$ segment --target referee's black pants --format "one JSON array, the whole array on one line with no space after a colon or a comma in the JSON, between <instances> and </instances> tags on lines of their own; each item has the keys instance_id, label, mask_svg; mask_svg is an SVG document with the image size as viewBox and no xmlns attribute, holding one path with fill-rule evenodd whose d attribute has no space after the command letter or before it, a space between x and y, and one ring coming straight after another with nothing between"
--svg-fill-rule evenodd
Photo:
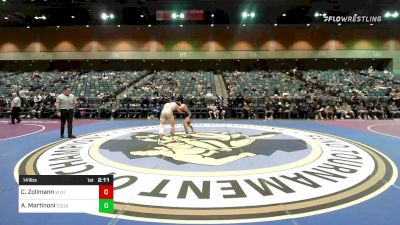
<instances>
[{"instance_id":1,"label":"referee's black pants","mask_svg":"<svg viewBox=\"0 0 400 225\"><path fill-rule=\"evenodd\" d=\"M13 107L11 113L11 123L14 124L15 124L15 120L16 118L18 123L22 122L21 121L20 116L20 107Z\"/></svg>"},{"instance_id":2,"label":"referee's black pants","mask_svg":"<svg viewBox=\"0 0 400 225\"><path fill-rule=\"evenodd\" d=\"M72 135L73 112L74 114L73 109L62 109L60 110L61 116L61 136L64 136L64 131L65 123L68 122L68 137L71 137Z\"/></svg>"}]
</instances>

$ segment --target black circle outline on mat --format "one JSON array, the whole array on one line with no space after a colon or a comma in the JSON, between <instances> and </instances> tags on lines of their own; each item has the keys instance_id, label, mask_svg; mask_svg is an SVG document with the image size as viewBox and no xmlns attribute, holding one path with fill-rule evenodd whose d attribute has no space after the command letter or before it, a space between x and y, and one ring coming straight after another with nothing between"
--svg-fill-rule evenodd
<instances>
[{"instance_id":1,"label":"black circle outline on mat","mask_svg":"<svg viewBox=\"0 0 400 225\"><path fill-rule=\"evenodd\" d=\"M115 208L122 208L122 210L114 214L107 215L107 216L120 215L131 217L139 220L143 219L151 221L159 219L166 222L171 221L182 223L195 223L225 222L234 223L243 222L247 220L263 221L267 221L292 218L298 218L310 213L313 215L322 213L329 209L335 210L341 208L348 207L342 205L347 204L355 205L360 202L356 202L361 198L368 198L361 201L364 201L373 197L372 195L377 192L382 192L388 188L390 181L395 181L397 178L397 169L394 163L387 157L378 151L364 144L338 136L319 132L305 130L301 130L293 128L279 127L279 128L296 130L319 134L338 139L352 144L366 151L373 159L377 166L377 159L383 161L385 169L384 176L377 182L370 186L366 189L349 197L344 198L337 201L329 202L325 204L293 210L284 210L267 213L228 214L222 215L180 215L179 213L182 208L174 207L157 207L145 205L140 205L128 203L115 202ZM37 160L47 149L66 141L62 140L48 144L35 150L29 154L25 156L16 169L19 174L27 174L26 165L29 160L34 156L34 174L29 175L35 175L39 173L36 167ZM131 211L125 211L126 206L141 207L151 209L152 212L157 212L157 209L170 209L178 213L172 214L146 213ZM315 198L293 202L287 204L300 204L312 201L329 198L330 196L337 195L343 192L351 190L364 184L368 181L368 179L338 193L334 193ZM184 208L184 210L191 210L198 211L215 209L228 211L238 209L256 209L267 205L260 206L237 207L215 208ZM380 168L375 167L374 172L368 177L374 177ZM104 130L102 131L93 132L83 135L85 136L111 130ZM275 204L266 206L281 206L283 209L286 204ZM126 129L124 128L118 128L113 130ZM377 155L374 158L373 154Z\"/></svg>"}]
</instances>

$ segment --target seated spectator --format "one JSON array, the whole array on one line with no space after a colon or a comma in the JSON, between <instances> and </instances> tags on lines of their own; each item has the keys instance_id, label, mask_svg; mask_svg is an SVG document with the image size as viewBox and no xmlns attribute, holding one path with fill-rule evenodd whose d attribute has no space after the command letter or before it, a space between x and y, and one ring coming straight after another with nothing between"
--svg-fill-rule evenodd
<instances>
[{"instance_id":1,"label":"seated spectator","mask_svg":"<svg viewBox=\"0 0 400 225\"><path fill-rule=\"evenodd\" d=\"M363 102L359 102L355 107L356 113L357 111L358 119L368 119L368 111L364 105L364 103Z\"/></svg>"},{"instance_id":2,"label":"seated spectator","mask_svg":"<svg viewBox=\"0 0 400 225\"><path fill-rule=\"evenodd\" d=\"M236 98L236 105L235 103L236 107L242 107L244 102L244 99L242 95L241 94L240 92L239 94Z\"/></svg>"},{"instance_id":3,"label":"seated spectator","mask_svg":"<svg viewBox=\"0 0 400 225\"><path fill-rule=\"evenodd\" d=\"M347 104L347 102L344 102L343 105L343 109L345 112L345 117L346 119L351 118L355 118L355 114L353 110L352 109L351 105Z\"/></svg>"},{"instance_id":4,"label":"seated spectator","mask_svg":"<svg viewBox=\"0 0 400 225\"><path fill-rule=\"evenodd\" d=\"M4 107L7 105L6 100L4 95L3 94L0 98L0 113L2 113Z\"/></svg>"},{"instance_id":5,"label":"seated spectator","mask_svg":"<svg viewBox=\"0 0 400 225\"><path fill-rule=\"evenodd\" d=\"M108 109L107 105L106 104L102 104L102 106L101 104L98 110L98 118L105 118L107 117Z\"/></svg>"},{"instance_id":6,"label":"seated spectator","mask_svg":"<svg viewBox=\"0 0 400 225\"><path fill-rule=\"evenodd\" d=\"M215 119L219 119L219 111L216 105L215 104L214 102L209 108L209 119L213 119L213 116Z\"/></svg>"},{"instance_id":7,"label":"seated spectator","mask_svg":"<svg viewBox=\"0 0 400 225\"><path fill-rule=\"evenodd\" d=\"M149 95L150 94L144 93L141 95L141 103L140 101L141 107L146 107L144 106L148 107L151 101L151 99Z\"/></svg>"},{"instance_id":8,"label":"seated spectator","mask_svg":"<svg viewBox=\"0 0 400 225\"><path fill-rule=\"evenodd\" d=\"M283 112L282 110L283 116L282 114L281 118L286 118L290 119L290 115L293 109L291 104L287 101L286 101L283 107Z\"/></svg>"},{"instance_id":9,"label":"seated spectator","mask_svg":"<svg viewBox=\"0 0 400 225\"><path fill-rule=\"evenodd\" d=\"M340 103L341 102L337 102L335 106L336 116L337 118L339 115L340 119L344 119L346 114L345 111Z\"/></svg>"},{"instance_id":10,"label":"seated spectator","mask_svg":"<svg viewBox=\"0 0 400 225\"><path fill-rule=\"evenodd\" d=\"M273 102L274 114L280 117L277 118L282 118L283 106L282 101L281 103L281 98L277 95L275 93L273 100Z\"/></svg>"},{"instance_id":11,"label":"seated spectator","mask_svg":"<svg viewBox=\"0 0 400 225\"><path fill-rule=\"evenodd\" d=\"M273 104L269 101L265 103L265 120L272 120L273 118L274 113Z\"/></svg>"},{"instance_id":12,"label":"seated spectator","mask_svg":"<svg viewBox=\"0 0 400 225\"><path fill-rule=\"evenodd\" d=\"M298 105L297 109L298 107L299 118L302 119L307 119L307 112L309 111L308 104L304 102L300 102L299 101Z\"/></svg>"},{"instance_id":13,"label":"seated spectator","mask_svg":"<svg viewBox=\"0 0 400 225\"><path fill-rule=\"evenodd\" d=\"M244 101L242 108L242 114L243 112L242 116L243 118L247 118L250 119L250 114L251 116L250 112L250 108L249 105L245 102Z\"/></svg>"},{"instance_id":14,"label":"seated spectator","mask_svg":"<svg viewBox=\"0 0 400 225\"><path fill-rule=\"evenodd\" d=\"M222 106L220 105L222 104L218 104L217 108L220 113L220 117L223 119L225 119L226 111L227 110L224 110Z\"/></svg>"},{"instance_id":15,"label":"seated spectator","mask_svg":"<svg viewBox=\"0 0 400 225\"><path fill-rule=\"evenodd\" d=\"M376 117L379 119L386 119L387 117L385 111L385 110L382 104L377 104L376 109L376 114L377 112Z\"/></svg>"},{"instance_id":16,"label":"seated spectator","mask_svg":"<svg viewBox=\"0 0 400 225\"><path fill-rule=\"evenodd\" d=\"M325 119L322 114L324 112L325 108L317 102L317 104L315 108L315 116L316 114L315 118L318 119L324 120Z\"/></svg>"},{"instance_id":17,"label":"seated spectator","mask_svg":"<svg viewBox=\"0 0 400 225\"><path fill-rule=\"evenodd\" d=\"M391 118L396 118L400 117L400 111L399 106L398 108L393 100L388 108L390 115Z\"/></svg>"},{"instance_id":18,"label":"seated spectator","mask_svg":"<svg viewBox=\"0 0 400 225\"><path fill-rule=\"evenodd\" d=\"M256 108L254 103L250 102L248 105L249 111L249 115L248 119L255 118L256 118L256 114L254 113L255 109Z\"/></svg>"},{"instance_id":19,"label":"seated spectator","mask_svg":"<svg viewBox=\"0 0 400 225\"><path fill-rule=\"evenodd\" d=\"M368 118L371 119L378 119L377 116L377 109L375 105L373 104L375 103L370 102L368 108Z\"/></svg>"},{"instance_id":20,"label":"seated spectator","mask_svg":"<svg viewBox=\"0 0 400 225\"><path fill-rule=\"evenodd\" d=\"M39 104L41 105L36 104L32 107L31 116L32 119L37 119L41 118L41 116L43 109L43 103Z\"/></svg>"},{"instance_id":21,"label":"seated spectator","mask_svg":"<svg viewBox=\"0 0 400 225\"><path fill-rule=\"evenodd\" d=\"M34 104L40 105L40 104L42 101L42 96L39 94L38 94L34 96Z\"/></svg>"},{"instance_id":22,"label":"seated spectator","mask_svg":"<svg viewBox=\"0 0 400 225\"><path fill-rule=\"evenodd\" d=\"M112 104L111 105L111 119L118 118L119 116L119 104L115 103L114 103Z\"/></svg>"},{"instance_id":23,"label":"seated spectator","mask_svg":"<svg viewBox=\"0 0 400 225\"><path fill-rule=\"evenodd\" d=\"M47 104L43 104L42 109L41 116L44 118L52 118L55 113L55 111L54 107L51 107L55 104L51 105Z\"/></svg>"},{"instance_id":24,"label":"seated spectator","mask_svg":"<svg viewBox=\"0 0 400 225\"><path fill-rule=\"evenodd\" d=\"M324 112L327 120L328 119L334 119L334 107L327 105L324 110Z\"/></svg>"}]
</instances>

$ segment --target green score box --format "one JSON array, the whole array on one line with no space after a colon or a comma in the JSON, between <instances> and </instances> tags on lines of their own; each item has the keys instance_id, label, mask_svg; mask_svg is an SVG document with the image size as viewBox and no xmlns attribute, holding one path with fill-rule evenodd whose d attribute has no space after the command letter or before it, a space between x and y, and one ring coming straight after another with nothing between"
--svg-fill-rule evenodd
<instances>
[{"instance_id":1,"label":"green score box","mask_svg":"<svg viewBox=\"0 0 400 225\"><path fill-rule=\"evenodd\" d=\"M114 203L113 199L99 199L99 212L102 213L114 213Z\"/></svg>"}]
</instances>

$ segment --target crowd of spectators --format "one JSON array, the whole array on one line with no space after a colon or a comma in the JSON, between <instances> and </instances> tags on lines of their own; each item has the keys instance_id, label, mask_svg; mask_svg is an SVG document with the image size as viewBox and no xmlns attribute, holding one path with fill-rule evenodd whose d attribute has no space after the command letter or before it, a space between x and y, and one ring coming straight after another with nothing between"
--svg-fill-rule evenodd
<instances>
[{"instance_id":1,"label":"crowd of spectators","mask_svg":"<svg viewBox=\"0 0 400 225\"><path fill-rule=\"evenodd\" d=\"M235 72L224 72L224 78L227 85L228 95L228 108L236 109L236 118L258 118L263 117L267 119L279 118L326 119L333 119L337 118L346 119L350 118L367 119L381 119L398 117L400 109L400 77L396 76L388 71L376 71L371 68L362 71L350 70L335 70L318 71L314 70L300 71L296 68L286 72L269 71Z\"/></svg>"},{"instance_id":2,"label":"crowd of spectators","mask_svg":"<svg viewBox=\"0 0 400 225\"><path fill-rule=\"evenodd\" d=\"M145 75L147 71L131 71L125 72L117 71L87 72L65 71L52 71L50 72L28 72L16 73L6 72L0 73L0 116L8 115L11 97L11 92L17 92L22 101L23 107L22 115L31 118L48 118L53 116L55 111L54 104L56 96L62 92L64 86L70 86L74 95L78 98L77 113L76 117L85 114L91 117L94 115L94 108L99 109L101 105L105 105L109 102L116 101L116 96Z\"/></svg>"},{"instance_id":3,"label":"crowd of spectators","mask_svg":"<svg viewBox=\"0 0 400 225\"><path fill-rule=\"evenodd\" d=\"M75 117L124 118L141 117L156 118L161 110L164 103L170 101L176 101L188 104L195 117L214 119L235 118L255 119L253 118L274 119L297 118L306 119L382 119L400 117L400 76L395 75L388 71L378 71L371 68L364 70L310 70L302 71L295 68L289 71L252 71L248 72L234 71L229 71L222 73L227 94L226 98L217 94L214 76L212 72L199 71L195 72L181 71L170 72L166 71L156 71L149 73L145 71L119 72L115 71L93 72L30 72L16 73L6 72L0 73L0 116L8 115L11 93L15 91L19 94L23 103L23 113L26 117L37 118L51 118L54 114L54 104L55 98L65 85L69 85L79 100Z\"/></svg>"}]
</instances>

